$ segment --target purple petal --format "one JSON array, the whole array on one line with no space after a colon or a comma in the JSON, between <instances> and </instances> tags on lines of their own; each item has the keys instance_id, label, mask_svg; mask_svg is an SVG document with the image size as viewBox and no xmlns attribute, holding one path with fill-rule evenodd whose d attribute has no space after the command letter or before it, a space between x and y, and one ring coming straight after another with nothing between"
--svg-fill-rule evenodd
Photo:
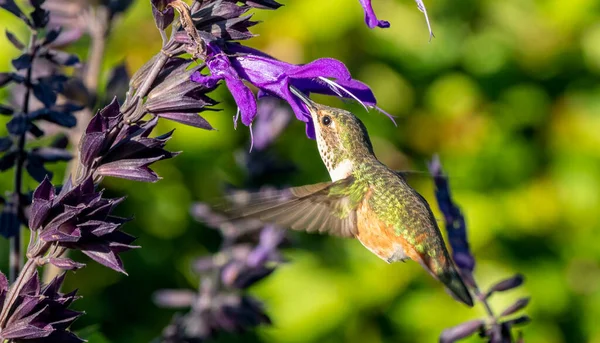
<instances>
[{"instance_id":1,"label":"purple petal","mask_svg":"<svg viewBox=\"0 0 600 343\"><path fill-rule=\"evenodd\" d=\"M67 233L57 230L50 230L46 229L48 230L44 230L40 236L41 239L46 242L52 242L71 243L79 241L81 237L81 233L80 229L74 229L71 233Z\"/></svg>"},{"instance_id":2,"label":"purple petal","mask_svg":"<svg viewBox=\"0 0 600 343\"><path fill-rule=\"evenodd\" d=\"M156 182L161 178L147 166L156 161L163 159L163 155L159 157L151 158L147 159L123 160L108 163L101 166L97 169L99 175L115 177L144 182Z\"/></svg>"},{"instance_id":3,"label":"purple petal","mask_svg":"<svg viewBox=\"0 0 600 343\"><path fill-rule=\"evenodd\" d=\"M117 97L114 97L110 104L105 107L99 111L99 115L105 118L114 118L119 116L120 112L120 106Z\"/></svg>"},{"instance_id":4,"label":"purple petal","mask_svg":"<svg viewBox=\"0 0 600 343\"><path fill-rule=\"evenodd\" d=\"M89 220L91 221L76 225L84 232L88 232L98 237L108 234L113 232L120 227L120 224L113 223L96 220Z\"/></svg>"},{"instance_id":5,"label":"purple petal","mask_svg":"<svg viewBox=\"0 0 600 343\"><path fill-rule=\"evenodd\" d=\"M223 76L209 75L205 75L198 71L192 74L190 78L191 81L198 83L208 88L212 88L216 86L218 82L224 78Z\"/></svg>"},{"instance_id":6,"label":"purple petal","mask_svg":"<svg viewBox=\"0 0 600 343\"><path fill-rule=\"evenodd\" d=\"M241 79L233 77L226 77L225 80L227 86L240 110L241 115L242 119L242 123L247 126L251 124L256 115L257 109L257 104L254 95L250 89L245 85Z\"/></svg>"},{"instance_id":7,"label":"purple petal","mask_svg":"<svg viewBox=\"0 0 600 343\"><path fill-rule=\"evenodd\" d=\"M81 248L81 251L95 261L109 268L127 275L127 274L123 268L123 264L120 258L111 250L107 246L98 244L93 244Z\"/></svg>"},{"instance_id":8,"label":"purple petal","mask_svg":"<svg viewBox=\"0 0 600 343\"><path fill-rule=\"evenodd\" d=\"M369 28L376 28L374 27L386 28L390 27L390 22L383 20L378 20L376 16L372 7L371 0L359 0L364 10L365 14L365 22Z\"/></svg>"},{"instance_id":9,"label":"purple petal","mask_svg":"<svg viewBox=\"0 0 600 343\"><path fill-rule=\"evenodd\" d=\"M346 80L351 80L351 75L346 66L341 62L332 58L321 58L304 65L295 67L285 73L291 78L305 78L310 79L320 77L325 77Z\"/></svg>"},{"instance_id":10,"label":"purple petal","mask_svg":"<svg viewBox=\"0 0 600 343\"><path fill-rule=\"evenodd\" d=\"M210 130L214 129L204 118L195 113L173 112L169 112L165 113L158 113L158 117L178 122L187 125L199 128Z\"/></svg>"}]
</instances>

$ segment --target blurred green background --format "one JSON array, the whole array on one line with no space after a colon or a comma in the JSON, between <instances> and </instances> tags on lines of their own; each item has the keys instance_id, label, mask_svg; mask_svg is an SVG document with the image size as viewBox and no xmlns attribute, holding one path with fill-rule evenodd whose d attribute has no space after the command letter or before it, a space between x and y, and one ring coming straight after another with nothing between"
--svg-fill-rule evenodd
<instances>
[{"instance_id":1,"label":"blurred green background","mask_svg":"<svg viewBox=\"0 0 600 343\"><path fill-rule=\"evenodd\" d=\"M277 12L258 11L255 18L265 21L253 29L260 35L247 43L287 62L304 63L320 57L333 57L345 62L356 78L372 86L382 108L399 118L395 128L385 116L325 96L316 100L355 111L368 127L378 157L392 168L423 171L430 156L438 152L451 180L452 190L467 219L471 244L477 259L476 276L483 288L518 271L526 275L525 287L491 299L498 312L521 296L533 296L527 311L534 321L524 328L525 340L532 343L600 342L600 6L598 0L426 0L436 37L430 44L424 19L411 0L373 0L378 17L391 21L392 28L369 30L364 23L362 10L357 0L287 0ZM85 331L90 342L146 342L158 335L174 313L156 308L151 301L152 292L161 288L196 288L198 279L189 269L190 260L218 249L218 233L191 220L188 207L195 201L206 201L220 194L223 183L242 185L245 171L235 164L234 153L250 146L246 127L232 128L235 105L223 86L213 96L225 111L204 114L219 131L205 132L179 125L168 147L184 153L155 167L164 179L155 185L108 179L104 184L112 195L128 195L128 199L119 209L121 215L135 215L136 220L126 225L126 231L138 237L143 248L123 254L128 277L93 263L68 277L65 289L78 288L84 297L73 305L88 312L73 327ZM274 324L248 336L227 341L298 342L435 342L442 329L485 314L480 306L470 309L452 300L415 262L387 265L354 241L292 233L296 246L284 252L290 260L251 292L264 301ZM152 20L149 1L138 1L118 20L109 39L104 71L124 60L131 74L160 48L160 38ZM304 125L295 119L275 144L274 153L298 166L298 171L284 183L295 185L324 181L329 177L319 158L315 143L304 136ZM0 70L9 70L10 60L19 53L0 38ZM432 183L424 176L411 178L415 187L430 201L434 201ZM23 36L24 30L4 11L0 15L0 32L9 27ZM1 190L11 190L11 172L0 175ZM0 254L0 269L7 269L6 253ZM84 38L74 50L84 52L88 43ZM161 122L160 133L174 125ZM0 101L7 99L7 90L0 91ZM53 182L60 183L63 177L58 171ZM0 242L0 251L7 251L6 241ZM90 261L77 253L77 260Z\"/></svg>"}]
</instances>

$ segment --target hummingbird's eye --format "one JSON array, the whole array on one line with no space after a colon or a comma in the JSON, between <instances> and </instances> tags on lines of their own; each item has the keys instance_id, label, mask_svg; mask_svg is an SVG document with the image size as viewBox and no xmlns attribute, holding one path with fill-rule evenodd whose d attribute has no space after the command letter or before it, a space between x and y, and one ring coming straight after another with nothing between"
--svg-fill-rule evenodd
<instances>
[{"instance_id":1,"label":"hummingbird's eye","mask_svg":"<svg viewBox=\"0 0 600 343\"><path fill-rule=\"evenodd\" d=\"M331 124L331 118L328 116L324 116L321 121L323 125L328 126Z\"/></svg>"}]
</instances>

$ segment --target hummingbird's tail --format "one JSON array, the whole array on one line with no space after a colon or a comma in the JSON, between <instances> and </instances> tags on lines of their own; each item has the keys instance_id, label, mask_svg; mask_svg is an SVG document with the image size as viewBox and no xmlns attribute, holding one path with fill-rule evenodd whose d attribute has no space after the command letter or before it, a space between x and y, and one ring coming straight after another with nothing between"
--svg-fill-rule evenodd
<instances>
[{"instance_id":1,"label":"hummingbird's tail","mask_svg":"<svg viewBox=\"0 0 600 343\"><path fill-rule=\"evenodd\" d=\"M473 306L473 301L470 293L462 278L453 264L450 261L436 276L447 288L453 297L469 306Z\"/></svg>"}]
</instances>

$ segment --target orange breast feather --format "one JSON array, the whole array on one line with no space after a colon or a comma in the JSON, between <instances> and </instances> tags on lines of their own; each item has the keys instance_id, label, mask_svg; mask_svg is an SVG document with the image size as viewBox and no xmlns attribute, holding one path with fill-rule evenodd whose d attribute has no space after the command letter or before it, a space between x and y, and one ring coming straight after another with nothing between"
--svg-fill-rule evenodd
<instances>
[{"instance_id":1,"label":"orange breast feather","mask_svg":"<svg viewBox=\"0 0 600 343\"><path fill-rule=\"evenodd\" d=\"M362 202L357 209L357 225L358 233L356 237L363 245L373 253L388 263L404 260L409 258L418 261L421 259L418 253L408 244L404 238L396 234L393 227L379 219L375 213L369 208L369 199L371 195L371 191L369 191Z\"/></svg>"}]
</instances>

